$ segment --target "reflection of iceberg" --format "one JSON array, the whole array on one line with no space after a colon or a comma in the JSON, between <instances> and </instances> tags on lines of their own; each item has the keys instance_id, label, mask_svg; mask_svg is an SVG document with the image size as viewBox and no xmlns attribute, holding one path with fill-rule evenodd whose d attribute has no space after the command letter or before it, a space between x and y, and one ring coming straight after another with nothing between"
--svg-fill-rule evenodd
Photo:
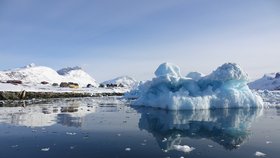
<instances>
[{"instance_id":1,"label":"reflection of iceberg","mask_svg":"<svg viewBox=\"0 0 280 158\"><path fill-rule=\"evenodd\" d=\"M141 113L141 117L139 121L139 128L147 131L153 134L161 148L165 150L173 150L175 145L179 145L183 137L186 137L199 139L204 138L209 139L223 146L227 149L233 149L244 142L248 137L250 133L249 130L251 124L256 118L262 114L262 109L226 109L208 110L186 111L168 111L156 109L146 108L137 108L137 111Z\"/></svg>"},{"instance_id":2,"label":"reflection of iceberg","mask_svg":"<svg viewBox=\"0 0 280 158\"><path fill-rule=\"evenodd\" d=\"M138 98L133 104L136 105L153 107L172 110L201 109L223 108L252 107L263 107L263 100L256 94L252 93L252 92L247 85L248 79L247 75L237 64L231 63L226 63L219 67L209 75L205 76L202 75L190 76L191 78L182 77L178 66L168 63L162 63L155 72L156 77L151 80L146 82L125 95L128 98Z\"/></svg>"}]
</instances>

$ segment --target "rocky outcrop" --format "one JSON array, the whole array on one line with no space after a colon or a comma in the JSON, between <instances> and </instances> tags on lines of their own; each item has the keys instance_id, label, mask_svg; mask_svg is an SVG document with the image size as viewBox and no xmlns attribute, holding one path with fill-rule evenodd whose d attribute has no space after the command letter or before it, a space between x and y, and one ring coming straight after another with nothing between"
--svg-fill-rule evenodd
<instances>
[{"instance_id":1,"label":"rocky outcrop","mask_svg":"<svg viewBox=\"0 0 280 158\"><path fill-rule=\"evenodd\" d=\"M115 93L117 92L109 93L84 93L66 92L28 92L24 91L18 92L0 91L0 100L24 100L39 99L58 98L64 98L83 97L92 97L111 96L123 96L123 93Z\"/></svg>"}]
</instances>

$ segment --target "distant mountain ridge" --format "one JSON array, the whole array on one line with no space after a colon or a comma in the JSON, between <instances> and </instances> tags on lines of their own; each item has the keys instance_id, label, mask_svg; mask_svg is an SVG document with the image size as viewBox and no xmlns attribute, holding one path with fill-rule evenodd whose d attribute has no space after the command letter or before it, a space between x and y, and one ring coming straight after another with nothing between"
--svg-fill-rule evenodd
<instances>
[{"instance_id":1,"label":"distant mountain ridge","mask_svg":"<svg viewBox=\"0 0 280 158\"><path fill-rule=\"evenodd\" d=\"M126 87L132 87L134 86L139 82L137 81L133 78L128 76L122 76L109 80L102 82L102 84L117 84L117 85L121 84Z\"/></svg>"},{"instance_id":2,"label":"distant mountain ridge","mask_svg":"<svg viewBox=\"0 0 280 158\"><path fill-rule=\"evenodd\" d=\"M98 83L88 74L80 67L76 66L77 67L69 67L61 69L57 71L56 71L51 68L43 66L37 66L33 63L26 66L19 68L12 69L10 70L0 71L0 81L15 80L20 80L25 83L32 83L37 84L43 82L41 81L46 81L50 83L71 82L75 82L81 85L81 86L85 86L88 84L90 84L94 86L98 86Z\"/></svg>"},{"instance_id":3,"label":"distant mountain ridge","mask_svg":"<svg viewBox=\"0 0 280 158\"><path fill-rule=\"evenodd\" d=\"M266 74L261 78L249 83L250 84L248 84L251 89L264 90L280 90L280 72L276 72L278 73L272 73Z\"/></svg>"}]
</instances>

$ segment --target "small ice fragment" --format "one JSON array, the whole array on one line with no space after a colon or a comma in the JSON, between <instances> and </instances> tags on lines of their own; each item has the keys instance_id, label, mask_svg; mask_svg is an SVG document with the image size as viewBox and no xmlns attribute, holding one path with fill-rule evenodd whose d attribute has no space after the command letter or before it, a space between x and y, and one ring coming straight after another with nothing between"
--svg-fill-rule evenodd
<instances>
[{"instance_id":1,"label":"small ice fragment","mask_svg":"<svg viewBox=\"0 0 280 158\"><path fill-rule=\"evenodd\" d=\"M118 135L117 133L117 136L121 136L120 132Z\"/></svg>"},{"instance_id":2,"label":"small ice fragment","mask_svg":"<svg viewBox=\"0 0 280 158\"><path fill-rule=\"evenodd\" d=\"M142 146L145 146L147 144L145 143L141 143Z\"/></svg>"},{"instance_id":3,"label":"small ice fragment","mask_svg":"<svg viewBox=\"0 0 280 158\"><path fill-rule=\"evenodd\" d=\"M174 149L178 151L182 151L183 152L188 153L195 149L196 148L191 147L187 145L173 145Z\"/></svg>"},{"instance_id":4,"label":"small ice fragment","mask_svg":"<svg viewBox=\"0 0 280 158\"><path fill-rule=\"evenodd\" d=\"M182 155L180 158L184 158Z\"/></svg>"},{"instance_id":5,"label":"small ice fragment","mask_svg":"<svg viewBox=\"0 0 280 158\"><path fill-rule=\"evenodd\" d=\"M271 141L266 141L266 144L271 144L273 142Z\"/></svg>"},{"instance_id":6,"label":"small ice fragment","mask_svg":"<svg viewBox=\"0 0 280 158\"><path fill-rule=\"evenodd\" d=\"M209 148L213 148L213 145L208 145Z\"/></svg>"},{"instance_id":7,"label":"small ice fragment","mask_svg":"<svg viewBox=\"0 0 280 158\"><path fill-rule=\"evenodd\" d=\"M165 138L161 141L164 142L168 141L167 140L167 138Z\"/></svg>"},{"instance_id":8,"label":"small ice fragment","mask_svg":"<svg viewBox=\"0 0 280 158\"><path fill-rule=\"evenodd\" d=\"M131 151L131 148L125 148L125 151Z\"/></svg>"},{"instance_id":9,"label":"small ice fragment","mask_svg":"<svg viewBox=\"0 0 280 158\"><path fill-rule=\"evenodd\" d=\"M70 146L70 148L72 151L75 147L76 146Z\"/></svg>"},{"instance_id":10,"label":"small ice fragment","mask_svg":"<svg viewBox=\"0 0 280 158\"><path fill-rule=\"evenodd\" d=\"M78 133L72 132L66 132L67 135L76 135Z\"/></svg>"},{"instance_id":11,"label":"small ice fragment","mask_svg":"<svg viewBox=\"0 0 280 158\"><path fill-rule=\"evenodd\" d=\"M40 150L46 152L50 150L50 148L43 148Z\"/></svg>"},{"instance_id":12,"label":"small ice fragment","mask_svg":"<svg viewBox=\"0 0 280 158\"><path fill-rule=\"evenodd\" d=\"M163 150L163 152L167 153L169 151L167 150Z\"/></svg>"},{"instance_id":13,"label":"small ice fragment","mask_svg":"<svg viewBox=\"0 0 280 158\"><path fill-rule=\"evenodd\" d=\"M145 140L144 138L143 142L147 142L146 138Z\"/></svg>"},{"instance_id":14,"label":"small ice fragment","mask_svg":"<svg viewBox=\"0 0 280 158\"><path fill-rule=\"evenodd\" d=\"M10 147L14 148L18 147L18 145L13 145Z\"/></svg>"},{"instance_id":15,"label":"small ice fragment","mask_svg":"<svg viewBox=\"0 0 280 158\"><path fill-rule=\"evenodd\" d=\"M266 156L266 154L258 151L255 153L255 156L262 157Z\"/></svg>"},{"instance_id":16,"label":"small ice fragment","mask_svg":"<svg viewBox=\"0 0 280 158\"><path fill-rule=\"evenodd\" d=\"M224 139L222 139L221 142L224 142Z\"/></svg>"},{"instance_id":17,"label":"small ice fragment","mask_svg":"<svg viewBox=\"0 0 280 158\"><path fill-rule=\"evenodd\" d=\"M181 137L181 135L179 134L177 134L176 137Z\"/></svg>"}]
</instances>

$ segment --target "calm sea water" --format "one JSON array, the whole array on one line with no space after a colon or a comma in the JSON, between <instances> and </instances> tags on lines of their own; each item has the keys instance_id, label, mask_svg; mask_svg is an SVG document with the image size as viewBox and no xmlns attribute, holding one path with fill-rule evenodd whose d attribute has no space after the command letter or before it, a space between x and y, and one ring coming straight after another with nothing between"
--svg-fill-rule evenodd
<instances>
[{"instance_id":1,"label":"calm sea water","mask_svg":"<svg viewBox=\"0 0 280 158\"><path fill-rule=\"evenodd\" d=\"M38 104L33 104L25 106L19 105L0 107L0 158L26 158L35 157L42 158L47 157L56 158L60 157L75 158L79 157L86 158L118 158L127 157L131 158L156 157L163 158L167 157L176 158L184 157L203 158L220 158L224 157L229 158L243 158L258 157L254 154L258 151L266 154L265 157L274 158L279 158L280 152L280 109L273 108L269 109L231 109L188 111L175 112L149 108L138 108L129 106L129 103L122 101L118 98L108 98L93 98L73 99L53 100ZM187 145L196 149L190 152L186 152L178 150L177 145Z\"/></svg>"}]
</instances>

